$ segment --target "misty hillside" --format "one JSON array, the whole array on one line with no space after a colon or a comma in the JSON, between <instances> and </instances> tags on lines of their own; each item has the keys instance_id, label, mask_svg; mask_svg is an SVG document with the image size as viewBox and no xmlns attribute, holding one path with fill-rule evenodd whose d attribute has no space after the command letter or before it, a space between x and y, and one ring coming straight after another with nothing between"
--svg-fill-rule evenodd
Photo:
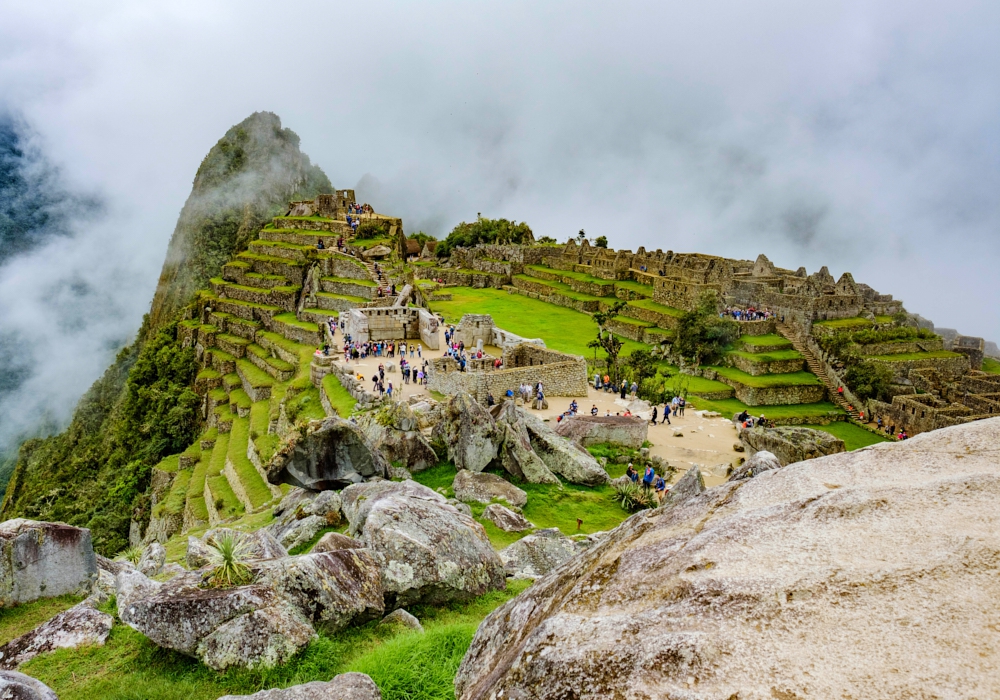
<instances>
[{"instance_id":1,"label":"misty hillside","mask_svg":"<svg viewBox=\"0 0 1000 700\"><path fill-rule=\"evenodd\" d=\"M133 515L141 519L148 508L147 488L153 464L191 443L197 424L198 397L190 389L197 368L193 351L181 349L175 337L178 312L190 301L191 293L219 272L234 250L246 245L265 220L293 200L333 189L326 175L299 150L299 138L272 113L255 113L228 131L203 159L172 237L152 307L135 342L119 352L114 363L81 399L69 428L54 437L28 440L22 447L3 504L3 518L22 517L60 521L91 528L97 549L111 554L120 550L127 543L129 523Z\"/></svg>"}]
</instances>

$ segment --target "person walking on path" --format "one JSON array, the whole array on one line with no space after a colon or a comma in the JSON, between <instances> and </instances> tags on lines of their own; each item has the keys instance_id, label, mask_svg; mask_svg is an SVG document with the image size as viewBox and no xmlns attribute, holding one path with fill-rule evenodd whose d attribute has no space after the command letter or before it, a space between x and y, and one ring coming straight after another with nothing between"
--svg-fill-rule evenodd
<instances>
[{"instance_id":1,"label":"person walking on path","mask_svg":"<svg viewBox=\"0 0 1000 700\"><path fill-rule=\"evenodd\" d=\"M664 422L668 425L671 425L670 416L671 410L669 404L665 402L663 409L663 420L660 422Z\"/></svg>"},{"instance_id":2,"label":"person walking on path","mask_svg":"<svg viewBox=\"0 0 1000 700\"><path fill-rule=\"evenodd\" d=\"M682 396L679 401L679 405L680 415L682 418L684 415L684 410L686 406L686 401Z\"/></svg>"},{"instance_id":3,"label":"person walking on path","mask_svg":"<svg viewBox=\"0 0 1000 700\"><path fill-rule=\"evenodd\" d=\"M626 384L623 380L620 390L620 397L623 401L626 398L627 388Z\"/></svg>"},{"instance_id":4,"label":"person walking on path","mask_svg":"<svg viewBox=\"0 0 1000 700\"><path fill-rule=\"evenodd\" d=\"M654 426L657 424L657 410L658 410L656 406L654 406L652 412L652 416L651 421Z\"/></svg>"}]
</instances>

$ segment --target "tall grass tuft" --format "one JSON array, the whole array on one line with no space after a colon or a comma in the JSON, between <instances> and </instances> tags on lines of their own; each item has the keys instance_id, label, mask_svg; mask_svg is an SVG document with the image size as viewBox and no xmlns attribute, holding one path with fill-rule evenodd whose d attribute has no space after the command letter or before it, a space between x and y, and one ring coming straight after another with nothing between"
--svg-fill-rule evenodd
<instances>
[{"instance_id":1,"label":"tall grass tuft","mask_svg":"<svg viewBox=\"0 0 1000 700\"><path fill-rule=\"evenodd\" d=\"M210 551L208 557L212 568L207 575L206 582L209 586L218 588L238 586L250 583L254 576L244 561L249 550L249 546L246 540L238 534L233 532L225 532L215 536L208 544Z\"/></svg>"}]
</instances>

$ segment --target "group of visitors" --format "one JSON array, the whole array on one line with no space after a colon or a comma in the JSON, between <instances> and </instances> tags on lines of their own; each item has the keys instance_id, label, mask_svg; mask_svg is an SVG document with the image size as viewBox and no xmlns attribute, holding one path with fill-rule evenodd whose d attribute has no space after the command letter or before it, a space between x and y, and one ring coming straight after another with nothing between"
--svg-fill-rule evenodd
<instances>
[{"instance_id":1,"label":"group of visitors","mask_svg":"<svg viewBox=\"0 0 1000 700\"><path fill-rule=\"evenodd\" d=\"M899 429L898 433L895 425L884 424L882 419L880 416L877 420L877 426L879 431L895 437L899 440L905 440L909 437L907 433L904 429Z\"/></svg>"},{"instance_id":2,"label":"group of visitors","mask_svg":"<svg viewBox=\"0 0 1000 700\"><path fill-rule=\"evenodd\" d=\"M405 357L405 349L403 359L400 360L400 370L402 374L404 384L426 385L427 375L426 371L428 363L425 359L421 366L419 362L411 363Z\"/></svg>"},{"instance_id":3,"label":"group of visitors","mask_svg":"<svg viewBox=\"0 0 1000 700\"><path fill-rule=\"evenodd\" d=\"M752 428L756 426L772 428L775 427L774 421L768 421L763 413L756 419L750 415L748 411L745 408L744 411L737 415L736 418L737 422L744 428Z\"/></svg>"},{"instance_id":4,"label":"group of visitors","mask_svg":"<svg viewBox=\"0 0 1000 700\"><path fill-rule=\"evenodd\" d=\"M542 382L538 382L533 386L528 383L523 383L518 387L516 396L521 399L523 405L528 405L530 402L536 410L542 410L545 404L545 396ZM515 391L512 389L508 389L505 396L509 399L515 399ZM576 405L575 399L570 405L575 415ZM565 413L557 420L561 420Z\"/></svg>"},{"instance_id":5,"label":"group of visitors","mask_svg":"<svg viewBox=\"0 0 1000 700\"><path fill-rule=\"evenodd\" d=\"M752 306L745 309L739 307L727 306L724 311L720 313L720 317L730 317L738 321L755 321L766 320L774 317L773 313L766 309L758 309Z\"/></svg>"},{"instance_id":6,"label":"group of visitors","mask_svg":"<svg viewBox=\"0 0 1000 700\"><path fill-rule=\"evenodd\" d=\"M662 502L669 490L663 476L656 473L652 465L646 465L641 481L643 486L648 489L653 489L656 495L658 502ZM638 471L634 467L634 465L630 462L627 467L626 474L632 482L638 484L640 479Z\"/></svg>"},{"instance_id":7,"label":"group of visitors","mask_svg":"<svg viewBox=\"0 0 1000 700\"><path fill-rule=\"evenodd\" d=\"M603 389L606 393L619 393L621 398L624 399L630 388L629 384L623 380L621 384L616 381L612 381L608 374L602 376L598 373L594 374L594 386L595 390L599 390ZM637 387L632 390L633 395Z\"/></svg>"}]
</instances>

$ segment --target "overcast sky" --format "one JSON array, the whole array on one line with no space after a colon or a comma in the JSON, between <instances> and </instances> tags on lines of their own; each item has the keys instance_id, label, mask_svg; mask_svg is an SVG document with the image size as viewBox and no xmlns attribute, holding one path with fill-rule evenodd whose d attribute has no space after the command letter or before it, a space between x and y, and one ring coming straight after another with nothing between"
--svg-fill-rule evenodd
<instances>
[{"instance_id":1,"label":"overcast sky","mask_svg":"<svg viewBox=\"0 0 1000 700\"><path fill-rule=\"evenodd\" d=\"M420 3L239 2L0 2L0 107L16 112L34 129L38 147L61 168L68 188L103 200L105 216L81 220L75 236L0 268L0 323L45 350L17 412L39 403L65 415L147 311L170 233L200 160L229 127L257 110L275 111L302 139L302 149L341 187L355 186L366 174L364 190L377 209L401 216L407 229L441 234L478 213L527 221L538 236L607 235L612 246L711 253L748 259L762 252L783 267L847 271L940 325L1000 340L997 285L1000 241L1000 3L963 1L801 2L512 2ZM0 420L12 424L11 408L0 406Z\"/></svg>"}]
</instances>

